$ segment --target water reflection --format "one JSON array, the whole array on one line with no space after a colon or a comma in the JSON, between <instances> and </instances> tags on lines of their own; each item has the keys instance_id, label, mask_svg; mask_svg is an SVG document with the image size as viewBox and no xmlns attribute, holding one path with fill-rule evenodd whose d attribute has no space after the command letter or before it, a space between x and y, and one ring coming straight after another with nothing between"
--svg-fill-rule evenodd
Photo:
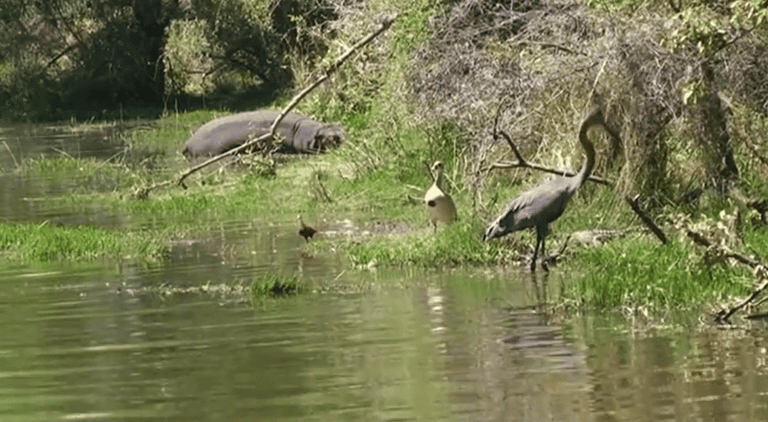
<instances>
[{"instance_id":1,"label":"water reflection","mask_svg":"<svg viewBox=\"0 0 768 422\"><path fill-rule=\"evenodd\" d=\"M56 210L40 206L45 197L62 195L86 187L90 191L109 191L115 189L119 181L95 177L89 172L63 180L59 178L40 178L26 177L17 171L24 162L30 158L51 157L90 157L106 160L119 154L126 148L119 133L126 129L126 125L109 125L93 126L87 129L76 129L70 125L50 126L17 124L0 128L0 217L5 221L28 221L31 217L38 221L48 220L65 224L94 224L113 227L122 223L120 217L108 213L96 206L74 213L70 210Z\"/></svg>"},{"instance_id":2,"label":"water reflection","mask_svg":"<svg viewBox=\"0 0 768 422\"><path fill-rule=\"evenodd\" d=\"M80 126L62 125L45 126L37 124L19 124L0 127L0 169L7 171L19 165L28 158L68 156L77 157L92 157L100 159L108 159L121 151L124 147L119 135L123 131L137 123L132 122L128 124Z\"/></svg>"},{"instance_id":3,"label":"water reflection","mask_svg":"<svg viewBox=\"0 0 768 422\"><path fill-rule=\"evenodd\" d=\"M103 420L369 420L480 420L497 421L586 420L762 420L766 414L766 354L764 330L723 330L697 326L637 331L619 316L592 315L555 325L540 309L542 298L558 289L552 276L470 269L443 272L387 271L350 273L331 266L313 273L313 277L328 277L354 287L344 291L261 301L251 305L200 293L160 294L150 288L129 293L118 286L231 282L237 268L193 280L185 267L169 262L165 270L146 271L130 268L0 273L0 310L4 327L0 335L0 413L11 420L57 420L79 418ZM265 269L253 265L248 271L256 275Z\"/></svg>"}]
</instances>

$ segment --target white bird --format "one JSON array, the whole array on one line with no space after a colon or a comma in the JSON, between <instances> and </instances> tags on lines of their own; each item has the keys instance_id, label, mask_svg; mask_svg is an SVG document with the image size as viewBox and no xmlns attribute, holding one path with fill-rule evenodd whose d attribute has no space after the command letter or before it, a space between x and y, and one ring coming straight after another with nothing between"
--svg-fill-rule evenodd
<instances>
[{"instance_id":1,"label":"white bird","mask_svg":"<svg viewBox=\"0 0 768 422\"><path fill-rule=\"evenodd\" d=\"M455 205L451 197L442 190L443 178L443 172L444 170L442 161L436 161L431 168L435 178L434 182L425 194L424 201L426 203L429 216L436 232L437 228L437 222L451 223L456 217L457 213Z\"/></svg>"}]
</instances>

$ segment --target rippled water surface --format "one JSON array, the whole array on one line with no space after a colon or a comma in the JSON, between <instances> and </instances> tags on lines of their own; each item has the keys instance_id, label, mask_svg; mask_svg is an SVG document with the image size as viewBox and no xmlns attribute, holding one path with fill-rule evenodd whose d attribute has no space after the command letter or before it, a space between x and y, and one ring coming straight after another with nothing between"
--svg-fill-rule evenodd
<instances>
[{"instance_id":1,"label":"rippled water surface","mask_svg":"<svg viewBox=\"0 0 768 422\"><path fill-rule=\"evenodd\" d=\"M222 230L202 238L177 242L166 262L149 269L111 264L46 269L10 268L0 273L0 421L102 420L107 421L429 421L725 421L768 420L768 388L765 327L758 323L727 329L700 324L696 315L676 315L651 321L606 314L564 316L543 311L543 306L569 278L555 270L548 276L510 269L469 268L448 270L351 270L332 254L310 258L300 251L303 241L289 222L222 222ZM251 303L239 288L270 272L292 274L324 289L292 297L268 298ZM12 202L25 195L4 187L3 220L24 219Z\"/></svg>"},{"instance_id":2,"label":"rippled water surface","mask_svg":"<svg viewBox=\"0 0 768 422\"><path fill-rule=\"evenodd\" d=\"M467 270L434 273L370 272L334 275L331 269L314 277L336 277L347 289L260 301L252 304L233 296L196 290L164 294L151 288L161 272L163 284L185 284L184 272L95 269L91 271L35 273L20 271L2 274L0 302L3 325L0 347L0 412L5 420L268 420L524 420L765 420L767 413L764 329L744 330L684 329L680 328L632 330L630 324L616 317L588 316L556 324L536 310L537 291L530 276ZM210 266L208 276L221 273ZM212 277L207 283L228 282Z\"/></svg>"}]
</instances>

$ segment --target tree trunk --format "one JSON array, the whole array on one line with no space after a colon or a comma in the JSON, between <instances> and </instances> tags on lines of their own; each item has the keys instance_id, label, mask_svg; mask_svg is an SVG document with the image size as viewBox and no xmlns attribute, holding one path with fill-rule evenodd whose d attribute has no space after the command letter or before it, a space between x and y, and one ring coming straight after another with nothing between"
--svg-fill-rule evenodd
<instances>
[{"instance_id":1,"label":"tree trunk","mask_svg":"<svg viewBox=\"0 0 768 422\"><path fill-rule=\"evenodd\" d=\"M713 187L719 194L724 195L739 181L739 175L733 154L733 146L727 131L727 115L726 110L716 88L714 72L709 62L704 62L702 66L703 82L705 89L705 93L698 103L694 110L694 116L696 121L700 122L697 139L704 151L707 167L707 178L709 187Z\"/></svg>"}]
</instances>

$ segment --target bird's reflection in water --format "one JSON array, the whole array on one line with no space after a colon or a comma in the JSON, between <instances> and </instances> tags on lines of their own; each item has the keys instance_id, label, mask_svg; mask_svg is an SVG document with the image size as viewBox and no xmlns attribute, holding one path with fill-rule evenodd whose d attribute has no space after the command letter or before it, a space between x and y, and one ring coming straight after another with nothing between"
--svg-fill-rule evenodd
<instances>
[{"instance_id":1,"label":"bird's reflection in water","mask_svg":"<svg viewBox=\"0 0 768 422\"><path fill-rule=\"evenodd\" d=\"M549 273L538 274L535 272L530 272L531 285L534 290L536 301L535 308L537 312L545 313L548 307L548 298L547 294Z\"/></svg>"}]
</instances>

